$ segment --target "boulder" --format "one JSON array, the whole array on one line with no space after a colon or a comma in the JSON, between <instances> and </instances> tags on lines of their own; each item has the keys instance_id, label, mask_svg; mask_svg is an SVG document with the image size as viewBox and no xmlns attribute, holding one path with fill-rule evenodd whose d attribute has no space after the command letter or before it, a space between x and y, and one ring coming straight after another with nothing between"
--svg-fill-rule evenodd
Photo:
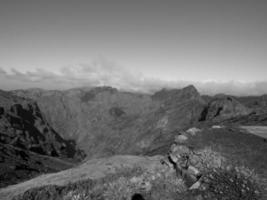
<instances>
[{"instance_id":1,"label":"boulder","mask_svg":"<svg viewBox=\"0 0 267 200\"><path fill-rule=\"evenodd\" d=\"M170 152L173 154L181 155L186 154L190 154L190 149L185 145L179 145L173 144L171 147Z\"/></svg>"},{"instance_id":2,"label":"boulder","mask_svg":"<svg viewBox=\"0 0 267 200\"><path fill-rule=\"evenodd\" d=\"M200 188L201 184L201 182L199 181L195 182L189 189L190 190L195 190Z\"/></svg>"},{"instance_id":3,"label":"boulder","mask_svg":"<svg viewBox=\"0 0 267 200\"><path fill-rule=\"evenodd\" d=\"M176 163L176 165L180 165L177 167L182 167L180 168L186 167L188 158L189 158L190 152L189 148L187 146L183 145L172 145L170 154L169 155L170 160L174 163Z\"/></svg>"},{"instance_id":4,"label":"boulder","mask_svg":"<svg viewBox=\"0 0 267 200\"><path fill-rule=\"evenodd\" d=\"M191 128L186 131L186 133L191 135L194 136L199 132L202 130L194 127Z\"/></svg>"}]
</instances>

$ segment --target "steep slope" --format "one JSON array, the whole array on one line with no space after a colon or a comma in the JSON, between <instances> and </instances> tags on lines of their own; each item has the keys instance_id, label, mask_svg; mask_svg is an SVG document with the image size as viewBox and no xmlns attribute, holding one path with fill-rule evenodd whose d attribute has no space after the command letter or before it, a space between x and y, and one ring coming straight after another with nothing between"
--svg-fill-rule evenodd
<instances>
[{"instance_id":1,"label":"steep slope","mask_svg":"<svg viewBox=\"0 0 267 200\"><path fill-rule=\"evenodd\" d=\"M30 179L44 173L55 172L67 169L75 166L75 163L70 162L57 158L49 156L42 155L29 151L18 148L13 147L12 145L8 145L0 144L0 188L5 187L9 185L18 183L22 181Z\"/></svg>"},{"instance_id":2,"label":"steep slope","mask_svg":"<svg viewBox=\"0 0 267 200\"><path fill-rule=\"evenodd\" d=\"M37 105L34 101L16 96L8 92L0 91L0 146L1 150L0 157L1 162L0 167L0 185L4 186L11 183L15 183L22 180L47 171L55 171L65 169L73 165L57 160L51 161L51 166L46 160L50 160L49 157L57 157L62 159L77 160L75 161L81 160L84 155L81 151L77 149L74 142L65 140L54 131L47 121L43 118L42 114Z\"/></svg>"},{"instance_id":3,"label":"steep slope","mask_svg":"<svg viewBox=\"0 0 267 200\"><path fill-rule=\"evenodd\" d=\"M242 132L239 128L226 127L221 129L205 128L192 135L192 132L187 131L182 133L188 139L182 143L176 140L169 146L170 150L169 154L164 156L155 156L151 157L145 156L119 155L106 158L99 158L86 161L72 169L40 176L26 182L0 189L0 194L3 200L9 199L20 200L37 199L41 200L54 199L114 199L118 200L129 199L136 193L142 194L147 199L180 199L189 200L205 199L209 200L218 199L266 199L259 196L266 194L267 175L265 170L267 165L265 153L267 147L262 139L256 136ZM193 184L194 188L188 187L186 181L185 176L179 174L175 166L183 163L185 151L190 158L189 166L201 170L201 178L196 182L200 185ZM216 182L211 181L206 177L213 177ZM261 190L258 184L264 184ZM253 182L255 177L260 182ZM174 157L180 160L175 162ZM182 136L180 132L176 137ZM246 173L248 178L243 177Z\"/></svg>"},{"instance_id":4,"label":"steep slope","mask_svg":"<svg viewBox=\"0 0 267 200\"><path fill-rule=\"evenodd\" d=\"M258 114L260 114L267 113L267 95L264 95L260 96L251 96L239 97L236 99L244 105L251 109Z\"/></svg>"},{"instance_id":5,"label":"steep slope","mask_svg":"<svg viewBox=\"0 0 267 200\"><path fill-rule=\"evenodd\" d=\"M200 121L206 121L219 122L233 118L236 118L241 116L245 116L249 115L252 111L251 109L242 104L237 100L233 97L224 95L219 95L212 98L209 100L208 104L203 111L201 116Z\"/></svg>"},{"instance_id":6,"label":"steep slope","mask_svg":"<svg viewBox=\"0 0 267 200\"><path fill-rule=\"evenodd\" d=\"M204 102L197 91L192 85L183 89L163 90L153 95L122 92L110 87L88 88L82 88L63 91L48 91L38 90L14 91L14 93L18 95L35 99L46 118L52 126L63 138L75 140L79 146L84 150L89 158L117 154L142 154L163 151L167 151L163 148L171 141L175 131L185 128L198 120L200 112L202 111Z\"/></svg>"}]
</instances>

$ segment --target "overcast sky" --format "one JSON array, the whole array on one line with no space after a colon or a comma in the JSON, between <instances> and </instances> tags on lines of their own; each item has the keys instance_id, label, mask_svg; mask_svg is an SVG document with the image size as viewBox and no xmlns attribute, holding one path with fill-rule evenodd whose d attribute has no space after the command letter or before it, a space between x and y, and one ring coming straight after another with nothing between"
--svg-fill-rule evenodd
<instances>
[{"instance_id":1,"label":"overcast sky","mask_svg":"<svg viewBox=\"0 0 267 200\"><path fill-rule=\"evenodd\" d=\"M267 93L267 65L267 0L251 0L194 0L163 0L123 0L119 1L109 0L83 0L66 0L62 1L38 0L0 0L0 89L13 89L33 87L40 87L50 89L64 89L72 87L100 85L109 85L125 89L144 90L166 86L178 87L193 82L201 91L211 93L223 92L246 95Z\"/></svg>"}]
</instances>

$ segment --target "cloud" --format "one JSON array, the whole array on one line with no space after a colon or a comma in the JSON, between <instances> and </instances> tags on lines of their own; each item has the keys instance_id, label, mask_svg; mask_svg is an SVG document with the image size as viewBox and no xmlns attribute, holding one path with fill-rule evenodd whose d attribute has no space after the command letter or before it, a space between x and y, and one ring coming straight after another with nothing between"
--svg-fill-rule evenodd
<instances>
[{"instance_id":1,"label":"cloud","mask_svg":"<svg viewBox=\"0 0 267 200\"><path fill-rule=\"evenodd\" d=\"M145 92L151 93L163 88L181 88L192 83L203 94L208 94L212 95L220 93L224 93L234 95L259 95L267 93L267 82L249 82L251 83L234 81L227 82L209 81L202 82L194 81L168 81L145 76L140 73L133 70L128 70L114 62L104 59L98 59L89 64L82 64L65 66L56 71L51 71L37 68L35 70L23 72L16 69L12 69L8 71L0 68L0 81L1 89L11 90L12 89L40 88L49 89L67 89L77 87L111 86L123 90Z\"/></svg>"}]
</instances>

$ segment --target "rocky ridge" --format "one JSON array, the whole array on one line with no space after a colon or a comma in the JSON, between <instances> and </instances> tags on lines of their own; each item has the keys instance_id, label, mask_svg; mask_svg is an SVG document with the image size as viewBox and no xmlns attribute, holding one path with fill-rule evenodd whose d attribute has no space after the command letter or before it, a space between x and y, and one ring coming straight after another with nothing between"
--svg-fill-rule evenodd
<instances>
[{"instance_id":1,"label":"rocky ridge","mask_svg":"<svg viewBox=\"0 0 267 200\"><path fill-rule=\"evenodd\" d=\"M79 161L84 157L84 153L76 147L74 141L68 141L64 139L54 131L54 130L44 118L37 104L32 100L25 98L19 97L8 92L0 91L0 150L1 148L0 157L1 162L0 169L1 169L0 176L0 186L2 187L12 183L17 183L17 182L45 172L52 172L68 168L74 165L66 161ZM60 159L67 160L62 162Z\"/></svg>"},{"instance_id":2,"label":"rocky ridge","mask_svg":"<svg viewBox=\"0 0 267 200\"><path fill-rule=\"evenodd\" d=\"M88 158L107 156L118 154L145 154L154 155L160 152L166 152L168 143L172 140L174 131L189 126L198 121L199 115L203 109L204 103L200 95L192 85L182 89L162 90L153 95L122 92L110 87L88 88L82 88L63 91L51 91L35 90L13 91L14 94L24 97L28 97L35 100L48 121L52 126L63 138L68 139L75 140L80 148L86 152Z\"/></svg>"},{"instance_id":3,"label":"rocky ridge","mask_svg":"<svg viewBox=\"0 0 267 200\"><path fill-rule=\"evenodd\" d=\"M51 171L48 166L43 168L43 159L40 155L64 158L73 157L64 150L64 145L70 145L67 149L74 153L75 157L80 154L72 141L76 142L87 154L87 160L94 158L107 157L119 154L128 154L154 156L170 153L166 163L179 177L183 177L187 187L196 187L206 168L202 161L205 157L212 157L211 165L217 166L215 157L222 158L213 150L209 149L192 150L192 145L188 142L202 131L197 128L192 128L187 131L183 131L193 126L200 127L212 126L222 128L226 122L235 120L239 121L253 116L254 109L243 105L236 98L223 95L212 97L201 96L192 85L182 89L163 89L152 95L122 92L110 87L90 88L80 88L63 91L48 91L36 89L4 92L0 95L2 104L0 111L3 134L0 139L3 140L1 157L8 163L15 163L15 167L9 169L8 164L4 167L9 170L20 169L30 171L40 169L38 173ZM72 166L66 163L57 162L56 166ZM21 161L18 166L16 159ZM65 168L58 167L55 171ZM29 160L35 160L32 164ZM30 157L27 152L31 152Z\"/></svg>"}]
</instances>

